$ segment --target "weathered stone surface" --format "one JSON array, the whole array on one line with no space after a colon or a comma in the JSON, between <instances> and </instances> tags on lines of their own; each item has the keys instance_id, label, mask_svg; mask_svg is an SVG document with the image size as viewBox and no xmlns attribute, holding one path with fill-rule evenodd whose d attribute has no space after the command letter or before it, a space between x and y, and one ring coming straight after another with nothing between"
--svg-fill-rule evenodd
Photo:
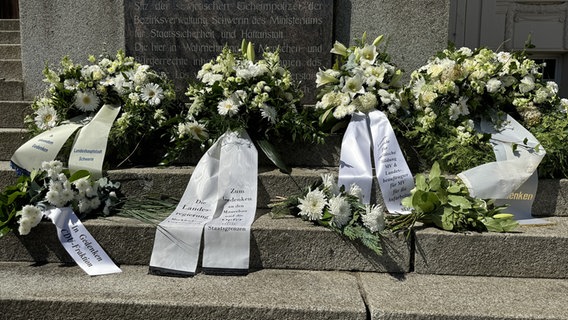
<instances>
[{"instance_id":1,"label":"weathered stone surface","mask_svg":"<svg viewBox=\"0 0 568 320\"><path fill-rule=\"evenodd\" d=\"M275 319L283 320L302 319L312 320L323 319L362 320L366 319L365 305L360 295L356 279L351 273L280 270L263 270L249 274L245 277L199 275L192 278L177 278L152 276L147 274L147 266L122 266L123 273L88 278L78 267L69 267L52 264L34 266L24 263L0 263L0 273L4 276L0 292L0 306L4 315L10 315L10 319L86 319L90 318L105 319Z\"/></svg>"},{"instance_id":2,"label":"weathered stone surface","mask_svg":"<svg viewBox=\"0 0 568 320\"><path fill-rule=\"evenodd\" d=\"M548 278L568 278L568 256L565 251L568 244L568 220L563 217L549 217L550 225L538 226L521 226L517 233L454 233L446 232L433 228L428 228L416 231L415 238L415 246L414 269L417 273L428 274L439 274L481 276L521 277Z\"/></svg>"},{"instance_id":3,"label":"weathered stone surface","mask_svg":"<svg viewBox=\"0 0 568 320\"><path fill-rule=\"evenodd\" d=\"M501 319L568 319L568 294L568 280L550 279L534 279L512 278L423 275L413 273L394 277L387 274L369 273L363 273L359 275L370 313L370 319L381 319L404 320L408 319L435 320L463 319L468 320L490 319L494 320Z\"/></svg>"},{"instance_id":4,"label":"weathered stone surface","mask_svg":"<svg viewBox=\"0 0 568 320\"><path fill-rule=\"evenodd\" d=\"M188 85L188 80L194 80L202 65L208 62L222 51L223 47L227 44L235 53L240 47L243 38L256 44L257 57L262 53L262 47L280 48L282 64L290 69L295 79L303 81L302 88L306 95L305 102L315 103L315 75L320 67L330 67L331 57L329 51L333 44L333 0L315 0L309 1L289 0L277 2L272 1L232 0L214 1L163 0L158 2L152 1L125 1L125 40L127 52L143 63L151 65L167 73L176 85L178 92L183 93Z\"/></svg>"},{"instance_id":5,"label":"weathered stone surface","mask_svg":"<svg viewBox=\"0 0 568 320\"><path fill-rule=\"evenodd\" d=\"M250 258L250 266L251 270L266 269L342 270L353 270L401 273L410 271L410 245L403 236L389 235L384 238L383 245L384 252L382 256L378 256L359 244L349 242L328 229L294 218L273 219L267 215L262 215L267 211L259 211L259 218L252 224ZM88 230L114 261L119 264L138 265L149 265L156 230L154 225L127 218L112 217L105 219L87 220L83 222ZM47 221L34 228L30 235L21 236L11 233L0 240L0 261L59 262L69 263L73 262L59 242L53 225Z\"/></svg>"},{"instance_id":6,"label":"weathered stone surface","mask_svg":"<svg viewBox=\"0 0 568 320\"><path fill-rule=\"evenodd\" d=\"M24 119L25 115L32 113L31 107L31 102L0 101L0 128L24 128Z\"/></svg>"}]
</instances>

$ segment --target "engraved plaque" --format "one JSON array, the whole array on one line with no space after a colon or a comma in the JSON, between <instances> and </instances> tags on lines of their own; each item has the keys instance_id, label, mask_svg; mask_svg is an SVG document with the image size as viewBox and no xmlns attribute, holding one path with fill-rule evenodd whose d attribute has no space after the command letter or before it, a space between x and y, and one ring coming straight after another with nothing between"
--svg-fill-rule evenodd
<instances>
[{"instance_id":1,"label":"engraved plaque","mask_svg":"<svg viewBox=\"0 0 568 320\"><path fill-rule=\"evenodd\" d=\"M301 81L301 87L305 94L304 103L315 103L315 77L319 68L328 68L331 64L331 55L329 51L333 43L333 0L284 0L280 1L230 0L163 0L158 1L140 0L136 1L125 1L126 54L133 56L140 62L167 73L174 82L179 93L184 93L190 80L194 80L201 66L219 54L224 46L228 45L235 52L239 50L242 38L255 43L257 57L261 56L262 48L268 46L273 50L280 46L281 64L290 69L295 80Z\"/></svg>"}]
</instances>

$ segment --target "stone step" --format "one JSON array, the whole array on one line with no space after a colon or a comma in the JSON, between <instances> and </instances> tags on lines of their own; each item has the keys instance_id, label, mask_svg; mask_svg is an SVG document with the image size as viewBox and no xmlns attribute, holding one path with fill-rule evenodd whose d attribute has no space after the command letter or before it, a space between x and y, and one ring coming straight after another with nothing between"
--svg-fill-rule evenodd
<instances>
[{"instance_id":1,"label":"stone step","mask_svg":"<svg viewBox=\"0 0 568 320\"><path fill-rule=\"evenodd\" d=\"M8 80L0 78L0 101L24 101L23 93L24 89L22 80Z\"/></svg>"},{"instance_id":2,"label":"stone step","mask_svg":"<svg viewBox=\"0 0 568 320\"><path fill-rule=\"evenodd\" d=\"M267 210L257 210L258 219L252 224L250 269L289 269L386 272L391 273L407 273L411 271L422 274L469 276L516 277L568 279L568 253L565 249L568 244L568 217L549 217L550 226L522 226L516 233L451 233L432 228L420 229L410 238L401 233L386 233L382 243L383 255L379 256L359 244L347 240L328 229L294 217L275 219L266 214ZM136 219L123 217L112 217L103 219L91 219L83 222L93 236L118 264L147 265L150 259L155 233L155 224L144 223ZM72 262L57 239L54 226L46 221L37 226L30 235L22 236L11 233L0 239L0 261L57 262Z\"/></svg>"},{"instance_id":3,"label":"stone step","mask_svg":"<svg viewBox=\"0 0 568 320\"><path fill-rule=\"evenodd\" d=\"M88 278L80 268L56 264L32 265L25 263L0 263L3 282L0 288L0 304L3 314L10 315L10 319L83 319L87 318L110 319L261 319L340 319L344 320L413 319L417 320L446 319L527 319L568 319L567 294L568 280L485 277L467 277L409 274L403 275L376 273L263 269L244 276L215 276L199 274L191 278L161 277L150 275L146 266L122 266L123 273Z\"/></svg>"},{"instance_id":4,"label":"stone step","mask_svg":"<svg viewBox=\"0 0 568 320\"><path fill-rule=\"evenodd\" d=\"M20 29L20 20L18 19L0 19L0 30L9 31L19 31Z\"/></svg>"},{"instance_id":5,"label":"stone step","mask_svg":"<svg viewBox=\"0 0 568 320\"><path fill-rule=\"evenodd\" d=\"M353 270L398 273L410 272L410 246L403 234L396 235L392 234L384 239L384 254L380 256L374 255L361 245L347 241L329 229L293 217L273 219L263 209L257 214L261 214L253 224L251 234L250 268L254 270L259 269L347 270ZM122 265L149 265L156 229L155 225L141 222L135 219L122 217L111 217L106 219L93 219L84 221L85 226L97 241L115 262ZM11 233L0 240L0 261L18 261L60 263L74 262L61 246L52 223L46 221L33 229L31 235L21 236Z\"/></svg>"},{"instance_id":6,"label":"stone step","mask_svg":"<svg viewBox=\"0 0 568 320\"><path fill-rule=\"evenodd\" d=\"M5 161L9 160L13 154L26 140L26 133L24 129L18 128L0 128L0 138L2 142L0 145L0 160Z\"/></svg>"},{"instance_id":7,"label":"stone step","mask_svg":"<svg viewBox=\"0 0 568 320\"><path fill-rule=\"evenodd\" d=\"M180 198L186 187L193 170L193 166L172 166L170 167L150 167L118 169L108 171L109 178L121 182L123 191L128 195L133 197L155 194L162 194ZM302 167L293 167L292 175L287 175L269 166L261 166L259 170L258 203L259 208L266 208L271 199L281 196L285 196L298 193L298 191L316 181L324 173L337 173L337 166L314 167L310 168ZM568 217L568 179L540 179L539 185L532 211L533 215L540 217L557 216ZM14 153L5 151L3 158L8 159L0 162L0 188L4 188L8 183L13 183L15 176L7 161ZM18 129L0 129L0 137L7 137L11 135L13 139L21 139L24 135L23 131ZM16 150L19 145L14 143L10 149ZM9 132L3 136L2 130ZM0 144L0 151L2 146L7 144ZM376 196L381 197L378 191Z\"/></svg>"},{"instance_id":8,"label":"stone step","mask_svg":"<svg viewBox=\"0 0 568 320\"><path fill-rule=\"evenodd\" d=\"M17 44L0 44L0 59L21 59L21 45Z\"/></svg>"},{"instance_id":9,"label":"stone step","mask_svg":"<svg viewBox=\"0 0 568 320\"><path fill-rule=\"evenodd\" d=\"M2 115L0 118L0 128L24 128L24 119L25 115L32 113L31 105L32 101L0 101L0 114Z\"/></svg>"},{"instance_id":10,"label":"stone step","mask_svg":"<svg viewBox=\"0 0 568 320\"><path fill-rule=\"evenodd\" d=\"M20 44L21 42L20 35L20 31L12 30L4 31L6 30L0 30L0 44Z\"/></svg>"},{"instance_id":11,"label":"stone step","mask_svg":"<svg viewBox=\"0 0 568 320\"><path fill-rule=\"evenodd\" d=\"M0 59L0 78L7 80L22 80L23 75L22 74L22 61L18 59Z\"/></svg>"}]
</instances>

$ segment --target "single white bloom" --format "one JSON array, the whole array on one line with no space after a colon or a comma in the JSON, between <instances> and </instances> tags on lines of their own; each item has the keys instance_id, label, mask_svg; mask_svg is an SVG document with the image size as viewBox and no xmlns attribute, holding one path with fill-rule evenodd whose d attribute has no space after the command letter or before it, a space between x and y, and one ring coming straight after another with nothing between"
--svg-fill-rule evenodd
<instances>
[{"instance_id":1,"label":"single white bloom","mask_svg":"<svg viewBox=\"0 0 568 320\"><path fill-rule=\"evenodd\" d=\"M326 199L324 193L320 190L316 189L307 193L305 197L299 199L300 204L297 206L300 210L299 214L302 216L306 216L309 220L318 220L322 218L323 210L327 204Z\"/></svg>"},{"instance_id":2,"label":"single white bloom","mask_svg":"<svg viewBox=\"0 0 568 320\"><path fill-rule=\"evenodd\" d=\"M90 90L85 91L77 91L74 103L77 108L82 111L88 112L96 110L98 106L100 101L98 97L95 93Z\"/></svg>"},{"instance_id":3,"label":"single white bloom","mask_svg":"<svg viewBox=\"0 0 568 320\"><path fill-rule=\"evenodd\" d=\"M79 83L80 82L76 79L72 78L73 79L65 79L63 84L65 89L68 90L76 90Z\"/></svg>"},{"instance_id":4,"label":"single white bloom","mask_svg":"<svg viewBox=\"0 0 568 320\"><path fill-rule=\"evenodd\" d=\"M79 192L84 194L88 188L91 188L91 184L88 178L89 177L84 177L74 181L73 184L77 189Z\"/></svg>"},{"instance_id":5,"label":"single white bloom","mask_svg":"<svg viewBox=\"0 0 568 320\"><path fill-rule=\"evenodd\" d=\"M329 173L327 173L321 175L322 183L323 187L329 190L329 192L333 195L337 195L340 193L340 189L336 182L336 178L333 174Z\"/></svg>"},{"instance_id":6,"label":"single white bloom","mask_svg":"<svg viewBox=\"0 0 568 320\"><path fill-rule=\"evenodd\" d=\"M553 94L557 94L558 92L558 86L556 82L552 81L548 81L546 82L546 86L552 93Z\"/></svg>"},{"instance_id":7,"label":"single white bloom","mask_svg":"<svg viewBox=\"0 0 568 320\"><path fill-rule=\"evenodd\" d=\"M501 81L495 78L492 78L487 81L486 88L489 93L494 93L498 91L501 87L502 84Z\"/></svg>"},{"instance_id":8,"label":"single white bloom","mask_svg":"<svg viewBox=\"0 0 568 320\"><path fill-rule=\"evenodd\" d=\"M529 75L527 75L522 79L520 84L519 85L519 91L522 93L526 93L532 91L535 87L534 79L533 76Z\"/></svg>"},{"instance_id":9,"label":"single white bloom","mask_svg":"<svg viewBox=\"0 0 568 320\"><path fill-rule=\"evenodd\" d=\"M270 123L275 124L277 120L277 113L276 109L266 104L262 104L261 109L261 116L265 119L267 119Z\"/></svg>"},{"instance_id":10,"label":"single white bloom","mask_svg":"<svg viewBox=\"0 0 568 320\"><path fill-rule=\"evenodd\" d=\"M378 101L376 95L370 92L366 92L365 94L361 95L359 95L356 99L357 103L356 106L359 112L367 113L373 111L378 105Z\"/></svg>"},{"instance_id":11,"label":"single white bloom","mask_svg":"<svg viewBox=\"0 0 568 320\"><path fill-rule=\"evenodd\" d=\"M351 183L348 193L350 195L356 197L360 200L364 199L363 198L363 192L362 188L358 185L354 183L352 185Z\"/></svg>"},{"instance_id":12,"label":"single white bloom","mask_svg":"<svg viewBox=\"0 0 568 320\"><path fill-rule=\"evenodd\" d=\"M230 116L237 114L240 104L232 98L228 98L219 102L217 109L219 114L225 116L225 115Z\"/></svg>"},{"instance_id":13,"label":"single white bloom","mask_svg":"<svg viewBox=\"0 0 568 320\"><path fill-rule=\"evenodd\" d=\"M163 89L157 84L153 83L148 83L143 87L141 96L142 100L148 102L150 105L155 106L159 104L164 97L163 93Z\"/></svg>"},{"instance_id":14,"label":"single white bloom","mask_svg":"<svg viewBox=\"0 0 568 320\"><path fill-rule=\"evenodd\" d=\"M351 211L349 203L344 197L338 196L333 196L329 201L330 212L332 215L332 223L336 226L340 228L348 224L351 219Z\"/></svg>"},{"instance_id":15,"label":"single white bloom","mask_svg":"<svg viewBox=\"0 0 568 320\"><path fill-rule=\"evenodd\" d=\"M362 215L361 218L365 227L366 227L372 232L379 232L385 230L385 220L383 207L379 205L372 205L374 206L367 205L365 214Z\"/></svg>"},{"instance_id":16,"label":"single white bloom","mask_svg":"<svg viewBox=\"0 0 568 320\"><path fill-rule=\"evenodd\" d=\"M187 135L191 138L195 140L202 141L208 139L208 134L204 125L199 123L196 121L190 121L192 122L180 123L178 126L178 136L181 138Z\"/></svg>"},{"instance_id":17,"label":"single white bloom","mask_svg":"<svg viewBox=\"0 0 568 320\"><path fill-rule=\"evenodd\" d=\"M32 205L25 205L22 209L21 214L23 219L29 220L31 223L31 227L34 227L38 225L43 217L43 214L40 209Z\"/></svg>"},{"instance_id":18,"label":"single white bloom","mask_svg":"<svg viewBox=\"0 0 568 320\"><path fill-rule=\"evenodd\" d=\"M33 119L37 127L42 130L47 130L52 128L56 125L58 118L56 110L51 106L47 106L45 105L41 107L36 111L36 117Z\"/></svg>"},{"instance_id":19,"label":"single white bloom","mask_svg":"<svg viewBox=\"0 0 568 320\"><path fill-rule=\"evenodd\" d=\"M372 45L366 45L359 51L360 55L360 63L362 67L367 67L373 64L378 54L376 46Z\"/></svg>"},{"instance_id":20,"label":"single white bloom","mask_svg":"<svg viewBox=\"0 0 568 320\"><path fill-rule=\"evenodd\" d=\"M331 69L325 70L326 71L320 69L317 73L316 76L316 87L319 87L324 85L331 84L339 82L339 79L336 78L336 72L333 72L335 71Z\"/></svg>"},{"instance_id":21,"label":"single white bloom","mask_svg":"<svg viewBox=\"0 0 568 320\"><path fill-rule=\"evenodd\" d=\"M362 77L358 74L354 76L349 78L345 81L345 85L343 86L342 91L343 92L347 93L353 96L358 93L364 93L363 82L363 81Z\"/></svg>"}]
</instances>

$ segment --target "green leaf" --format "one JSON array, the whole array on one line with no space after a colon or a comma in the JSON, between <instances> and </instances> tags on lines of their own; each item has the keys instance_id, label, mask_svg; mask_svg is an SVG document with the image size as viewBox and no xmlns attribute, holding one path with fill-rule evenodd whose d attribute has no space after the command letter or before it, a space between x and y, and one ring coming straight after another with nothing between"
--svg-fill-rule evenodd
<instances>
[{"instance_id":1,"label":"green leaf","mask_svg":"<svg viewBox=\"0 0 568 320\"><path fill-rule=\"evenodd\" d=\"M483 220L483 223L489 232L510 232L517 228L519 224L518 223L518 222L512 219L495 219L488 217Z\"/></svg>"},{"instance_id":2,"label":"green leaf","mask_svg":"<svg viewBox=\"0 0 568 320\"><path fill-rule=\"evenodd\" d=\"M439 177L433 177L435 178L430 178L430 180L429 187L431 191L439 191L441 188L442 183L442 179Z\"/></svg>"},{"instance_id":3,"label":"green leaf","mask_svg":"<svg viewBox=\"0 0 568 320\"><path fill-rule=\"evenodd\" d=\"M69 182L73 182L78 180L82 178L90 176L90 172L87 170L79 170L71 175L69 178Z\"/></svg>"},{"instance_id":4,"label":"green leaf","mask_svg":"<svg viewBox=\"0 0 568 320\"><path fill-rule=\"evenodd\" d=\"M448 193L457 194L461 192L461 186L457 184L453 184L447 188Z\"/></svg>"},{"instance_id":5,"label":"green leaf","mask_svg":"<svg viewBox=\"0 0 568 320\"><path fill-rule=\"evenodd\" d=\"M280 156L280 155L272 144L266 140L257 140L257 143L260 148L264 153L282 172L287 174L291 174L291 168L284 163Z\"/></svg>"},{"instance_id":6,"label":"green leaf","mask_svg":"<svg viewBox=\"0 0 568 320\"><path fill-rule=\"evenodd\" d=\"M420 212L424 212L427 213L433 211L439 203L438 197L434 193L422 191L423 190L417 190L413 196L412 206Z\"/></svg>"},{"instance_id":7,"label":"green leaf","mask_svg":"<svg viewBox=\"0 0 568 320\"><path fill-rule=\"evenodd\" d=\"M463 209L470 209L472 206L471 202L465 197L463 196L452 195L448 195L448 201L450 205L455 207L459 207Z\"/></svg>"},{"instance_id":8,"label":"green leaf","mask_svg":"<svg viewBox=\"0 0 568 320\"><path fill-rule=\"evenodd\" d=\"M415 185L417 189L417 190L428 191L429 189L427 181L426 182L426 177L422 174L417 174L415 178Z\"/></svg>"},{"instance_id":9,"label":"green leaf","mask_svg":"<svg viewBox=\"0 0 568 320\"><path fill-rule=\"evenodd\" d=\"M436 160L433 165L429 174L429 179L432 180L436 178L440 178L441 174L441 170L438 162Z\"/></svg>"}]
</instances>

